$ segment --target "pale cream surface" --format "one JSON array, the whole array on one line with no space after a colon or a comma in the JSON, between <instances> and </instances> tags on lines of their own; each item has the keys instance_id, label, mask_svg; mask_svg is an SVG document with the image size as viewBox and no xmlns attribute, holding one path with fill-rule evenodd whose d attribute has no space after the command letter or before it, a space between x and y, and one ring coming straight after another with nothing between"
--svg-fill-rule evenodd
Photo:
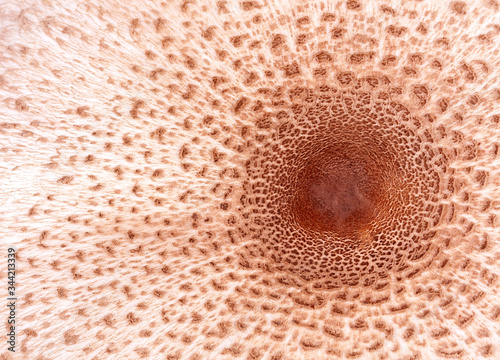
<instances>
[{"instance_id":1,"label":"pale cream surface","mask_svg":"<svg viewBox=\"0 0 500 360\"><path fill-rule=\"evenodd\" d=\"M496 1L445 2L437 1L331 1L130 1L1 1L0 8L0 239L18 248L18 352L7 352L3 330L0 359L333 359L340 358L381 359L500 358L500 218L500 4ZM249 161L262 144L271 143L285 121L300 123L292 116L290 90L303 86L317 95L324 84L359 97L362 91L404 105L411 114L411 121L396 117L433 149L441 149L447 160L441 169L438 161L432 162L442 178L435 202L444 206L427 260L407 264L419 273L389 273L387 285L380 289L358 285L318 290L291 269L283 270L259 250L264 234L273 235L274 227L262 228L245 218L255 205L240 198L248 191L248 181L259 182L259 174L248 180ZM6 245L2 245L0 273L6 279ZM305 135L309 117L301 119ZM271 193L261 201L275 201ZM287 121L276 114L287 113Z\"/></svg>"}]
</instances>

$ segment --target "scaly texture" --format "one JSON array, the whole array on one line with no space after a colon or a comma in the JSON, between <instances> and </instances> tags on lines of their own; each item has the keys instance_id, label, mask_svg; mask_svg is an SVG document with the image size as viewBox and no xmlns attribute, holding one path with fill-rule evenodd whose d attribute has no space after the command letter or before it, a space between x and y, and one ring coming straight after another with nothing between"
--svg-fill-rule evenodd
<instances>
[{"instance_id":1,"label":"scaly texture","mask_svg":"<svg viewBox=\"0 0 500 360\"><path fill-rule=\"evenodd\" d=\"M3 242L15 244L18 250L18 353L0 349L0 359L337 359L476 359L500 357L499 203L500 179L500 6L495 0L461 1L331 1L91 1L82 2L6 0L0 4L0 177L0 227ZM0 256L5 279L6 256Z\"/></svg>"}]
</instances>

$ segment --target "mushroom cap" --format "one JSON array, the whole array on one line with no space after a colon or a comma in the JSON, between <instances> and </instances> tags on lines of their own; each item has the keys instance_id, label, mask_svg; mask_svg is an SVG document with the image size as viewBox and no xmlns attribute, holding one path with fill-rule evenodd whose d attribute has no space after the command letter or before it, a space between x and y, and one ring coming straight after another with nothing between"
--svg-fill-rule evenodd
<instances>
[{"instance_id":1,"label":"mushroom cap","mask_svg":"<svg viewBox=\"0 0 500 360\"><path fill-rule=\"evenodd\" d=\"M6 0L0 7L0 95L0 169L2 173L0 227L6 248L15 249L16 351L28 359L325 359L346 358L379 359L499 358L500 351L499 210L500 174L500 32L499 5L496 1L406 2L397 5L384 1L134 1L54 2ZM0 351L2 359L16 358L5 346Z\"/></svg>"}]
</instances>

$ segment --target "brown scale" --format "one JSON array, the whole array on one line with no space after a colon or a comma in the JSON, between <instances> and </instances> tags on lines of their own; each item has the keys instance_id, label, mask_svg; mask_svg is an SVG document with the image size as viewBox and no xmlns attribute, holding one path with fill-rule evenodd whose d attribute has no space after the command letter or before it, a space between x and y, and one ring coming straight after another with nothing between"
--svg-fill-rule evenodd
<instances>
[{"instance_id":1,"label":"brown scale","mask_svg":"<svg viewBox=\"0 0 500 360\"><path fill-rule=\"evenodd\" d=\"M439 196L440 176L433 170L431 142L409 125L415 120L403 105L374 97L370 93L323 88L319 90L298 88L288 91L291 100L288 118L282 114L268 122L279 124L254 152L246 165L247 174L242 214L246 220L244 234L251 232L257 250L253 253L267 264L260 266L297 277L292 283L312 282L315 289L334 289L343 286L371 286L375 288L385 281L389 273L404 271L410 277L417 276L421 269L416 263L426 256L435 234L431 228L438 222L442 208L435 202ZM339 73L339 83L345 78L350 73ZM446 167L445 159L441 159L445 173Z\"/></svg>"}]
</instances>

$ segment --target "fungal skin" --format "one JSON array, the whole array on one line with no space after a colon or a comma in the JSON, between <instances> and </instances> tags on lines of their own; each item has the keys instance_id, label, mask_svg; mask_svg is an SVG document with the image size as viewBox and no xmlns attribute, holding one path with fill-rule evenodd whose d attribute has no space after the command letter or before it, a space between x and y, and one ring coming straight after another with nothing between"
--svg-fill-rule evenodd
<instances>
[{"instance_id":1,"label":"fungal skin","mask_svg":"<svg viewBox=\"0 0 500 360\"><path fill-rule=\"evenodd\" d=\"M19 313L17 354L0 349L0 359L494 359L500 358L499 232L500 60L500 5L495 1L421 1L398 4L380 1L286 1L52 2L7 0L0 4L0 151L0 227L4 244L14 244L17 249Z\"/></svg>"}]
</instances>

